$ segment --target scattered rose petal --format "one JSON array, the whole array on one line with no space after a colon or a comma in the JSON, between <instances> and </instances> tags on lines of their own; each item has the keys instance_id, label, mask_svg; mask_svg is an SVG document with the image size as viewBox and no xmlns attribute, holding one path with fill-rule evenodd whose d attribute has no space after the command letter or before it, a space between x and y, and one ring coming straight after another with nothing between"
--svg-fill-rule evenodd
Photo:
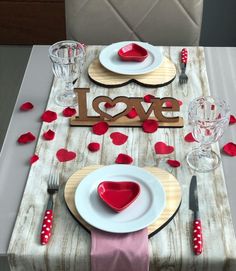
<instances>
[{"instance_id":1,"label":"scattered rose petal","mask_svg":"<svg viewBox=\"0 0 236 271\"><path fill-rule=\"evenodd\" d=\"M34 106L33 105L31 102L27 102L23 103L20 107L20 110L23 111L27 111L33 109Z\"/></svg>"},{"instance_id":2,"label":"scattered rose petal","mask_svg":"<svg viewBox=\"0 0 236 271\"><path fill-rule=\"evenodd\" d=\"M234 115L230 115L229 125L230 124L231 125L235 123L236 123L236 119Z\"/></svg>"},{"instance_id":3,"label":"scattered rose petal","mask_svg":"<svg viewBox=\"0 0 236 271\"><path fill-rule=\"evenodd\" d=\"M88 144L88 148L91 152L95 152L99 150L100 148L100 144L96 142L92 142Z\"/></svg>"},{"instance_id":4,"label":"scattered rose petal","mask_svg":"<svg viewBox=\"0 0 236 271\"><path fill-rule=\"evenodd\" d=\"M166 143L160 141L160 142L155 143L154 147L156 154L169 154L173 152L174 151L174 147L166 144Z\"/></svg>"},{"instance_id":5,"label":"scattered rose petal","mask_svg":"<svg viewBox=\"0 0 236 271\"><path fill-rule=\"evenodd\" d=\"M133 162L133 158L130 156L129 155L120 153L117 157L115 161L117 164L131 164Z\"/></svg>"},{"instance_id":6,"label":"scattered rose petal","mask_svg":"<svg viewBox=\"0 0 236 271\"><path fill-rule=\"evenodd\" d=\"M17 141L19 142L17 143L24 144L29 143L35 140L36 137L30 132L26 132L28 133L23 134L19 137Z\"/></svg>"},{"instance_id":7,"label":"scattered rose petal","mask_svg":"<svg viewBox=\"0 0 236 271\"><path fill-rule=\"evenodd\" d=\"M48 131L43 133L43 138L46 140L53 140L55 136L55 132L50 129Z\"/></svg>"},{"instance_id":8,"label":"scattered rose petal","mask_svg":"<svg viewBox=\"0 0 236 271\"><path fill-rule=\"evenodd\" d=\"M63 149L58 150L56 154L57 157L60 162L64 162L72 160L76 157L76 153L72 151L69 151L66 149L61 148Z\"/></svg>"},{"instance_id":9,"label":"scattered rose petal","mask_svg":"<svg viewBox=\"0 0 236 271\"><path fill-rule=\"evenodd\" d=\"M53 111L48 110L44 112L41 117L41 120L45 122L49 122L49 123L57 119L57 113Z\"/></svg>"},{"instance_id":10,"label":"scattered rose petal","mask_svg":"<svg viewBox=\"0 0 236 271\"><path fill-rule=\"evenodd\" d=\"M143 131L146 133L152 133L156 131L157 131L158 127L158 122L156 120L148 119L144 121L142 125Z\"/></svg>"},{"instance_id":11,"label":"scattered rose petal","mask_svg":"<svg viewBox=\"0 0 236 271\"><path fill-rule=\"evenodd\" d=\"M105 134L108 130L109 126L106 122L102 121L100 122L99 122L95 124L92 126L92 130L94 134L101 135Z\"/></svg>"},{"instance_id":12,"label":"scattered rose petal","mask_svg":"<svg viewBox=\"0 0 236 271\"><path fill-rule=\"evenodd\" d=\"M108 109L108 108L112 108L116 106L116 104L111 105L110 103L106 102L104 105L104 107Z\"/></svg>"},{"instance_id":13,"label":"scattered rose petal","mask_svg":"<svg viewBox=\"0 0 236 271\"><path fill-rule=\"evenodd\" d=\"M36 162L39 158L39 156L35 154L30 158L29 162L31 165Z\"/></svg>"},{"instance_id":14,"label":"scattered rose petal","mask_svg":"<svg viewBox=\"0 0 236 271\"><path fill-rule=\"evenodd\" d=\"M150 94L148 94L144 96L144 101L147 103L151 103L151 99L155 98L155 96Z\"/></svg>"},{"instance_id":15,"label":"scattered rose petal","mask_svg":"<svg viewBox=\"0 0 236 271\"><path fill-rule=\"evenodd\" d=\"M125 143L127 141L128 137L128 136L122 133L118 132L114 132L110 134L110 138L112 139L112 143L116 145L121 145Z\"/></svg>"},{"instance_id":16,"label":"scattered rose petal","mask_svg":"<svg viewBox=\"0 0 236 271\"><path fill-rule=\"evenodd\" d=\"M197 142L194 138L191 132L189 133L186 135L185 134L184 140L187 142Z\"/></svg>"},{"instance_id":17,"label":"scattered rose petal","mask_svg":"<svg viewBox=\"0 0 236 271\"><path fill-rule=\"evenodd\" d=\"M227 154L231 156L236 156L236 144L232 142L230 142L226 144L223 146L223 151Z\"/></svg>"},{"instance_id":18,"label":"scattered rose petal","mask_svg":"<svg viewBox=\"0 0 236 271\"><path fill-rule=\"evenodd\" d=\"M135 108L132 108L128 114L126 116L131 119L135 118L137 115L137 113Z\"/></svg>"},{"instance_id":19,"label":"scattered rose petal","mask_svg":"<svg viewBox=\"0 0 236 271\"><path fill-rule=\"evenodd\" d=\"M171 101L167 101L165 104L166 107L172 107L172 105ZM183 102L181 100L177 100L180 107L181 105L182 107Z\"/></svg>"},{"instance_id":20,"label":"scattered rose petal","mask_svg":"<svg viewBox=\"0 0 236 271\"><path fill-rule=\"evenodd\" d=\"M63 113L63 116L68 117L70 117L76 114L76 109L69 107L68 107L64 109L62 113Z\"/></svg>"},{"instance_id":21,"label":"scattered rose petal","mask_svg":"<svg viewBox=\"0 0 236 271\"><path fill-rule=\"evenodd\" d=\"M175 160L168 159L167 162L171 167L179 167L181 164L179 161Z\"/></svg>"}]
</instances>

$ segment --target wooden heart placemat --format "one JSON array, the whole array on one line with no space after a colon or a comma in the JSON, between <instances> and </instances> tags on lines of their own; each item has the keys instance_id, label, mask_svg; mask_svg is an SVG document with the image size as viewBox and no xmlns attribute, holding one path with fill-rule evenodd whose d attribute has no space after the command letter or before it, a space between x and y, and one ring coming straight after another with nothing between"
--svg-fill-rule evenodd
<instances>
[{"instance_id":1,"label":"wooden heart placemat","mask_svg":"<svg viewBox=\"0 0 236 271\"><path fill-rule=\"evenodd\" d=\"M155 222L148 226L148 233L150 237L160 230L170 222L177 212L181 203L181 188L179 183L175 177L171 174L159 168L151 167L145 167L144 169L151 173L152 175L156 176L163 186L165 191L166 199L166 205L161 215L157 218ZM77 187L83 178L84 178L93 171L103 167L102 165L95 165L91 166L85 167L77 171L70 177L65 186L64 192L64 196L66 204L70 211L77 220L89 231L91 230L92 226L87 223L79 214L76 209L74 201L74 195Z\"/></svg>"},{"instance_id":2,"label":"wooden heart placemat","mask_svg":"<svg viewBox=\"0 0 236 271\"><path fill-rule=\"evenodd\" d=\"M102 86L109 87L118 87L126 85L131 82L135 82L143 86L150 87L159 87L167 85L173 81L176 75L176 69L174 64L168 58L164 57L163 61L159 67L153 71L149 73L138 75L124 75L112 72L103 67L98 59L95 59L90 65L88 69L88 74L91 80L95 83Z\"/></svg>"}]
</instances>

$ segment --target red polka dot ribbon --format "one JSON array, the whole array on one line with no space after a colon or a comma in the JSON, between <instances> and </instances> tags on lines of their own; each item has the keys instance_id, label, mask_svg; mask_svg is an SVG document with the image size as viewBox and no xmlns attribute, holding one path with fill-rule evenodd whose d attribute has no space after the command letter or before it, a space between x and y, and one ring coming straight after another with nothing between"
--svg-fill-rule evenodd
<instances>
[{"instance_id":1,"label":"red polka dot ribbon","mask_svg":"<svg viewBox=\"0 0 236 271\"><path fill-rule=\"evenodd\" d=\"M197 255L198 255L202 253L203 244L202 241L203 241L202 238L202 230L201 221L197 219L198 220L194 220L193 225L193 250L196 256Z\"/></svg>"},{"instance_id":2,"label":"red polka dot ribbon","mask_svg":"<svg viewBox=\"0 0 236 271\"><path fill-rule=\"evenodd\" d=\"M183 48L181 51L181 62L185 64L187 64L188 56L188 52L186 48Z\"/></svg>"},{"instance_id":3,"label":"red polka dot ribbon","mask_svg":"<svg viewBox=\"0 0 236 271\"><path fill-rule=\"evenodd\" d=\"M51 236L52 225L53 219L53 211L51 210L46 210L44 216L42 227L41 234L41 243L42 245L46 245L48 242Z\"/></svg>"}]
</instances>

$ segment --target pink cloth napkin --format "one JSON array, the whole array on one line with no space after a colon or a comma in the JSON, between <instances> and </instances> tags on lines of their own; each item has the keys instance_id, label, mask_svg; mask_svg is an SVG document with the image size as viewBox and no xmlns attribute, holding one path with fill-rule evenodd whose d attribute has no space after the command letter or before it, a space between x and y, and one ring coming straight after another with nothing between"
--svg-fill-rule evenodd
<instances>
[{"instance_id":1,"label":"pink cloth napkin","mask_svg":"<svg viewBox=\"0 0 236 271\"><path fill-rule=\"evenodd\" d=\"M98 230L99 229L93 229L91 232L91 271L103 271L107 270L112 271L148 271L149 269L148 237L148 233L146 229L131 233L119 234L110 233Z\"/></svg>"}]
</instances>

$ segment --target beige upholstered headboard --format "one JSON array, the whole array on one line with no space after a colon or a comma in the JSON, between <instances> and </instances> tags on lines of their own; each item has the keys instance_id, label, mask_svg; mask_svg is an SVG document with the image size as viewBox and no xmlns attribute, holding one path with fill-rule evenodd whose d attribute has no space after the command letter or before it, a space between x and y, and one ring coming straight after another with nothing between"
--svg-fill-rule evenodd
<instances>
[{"instance_id":1,"label":"beige upholstered headboard","mask_svg":"<svg viewBox=\"0 0 236 271\"><path fill-rule=\"evenodd\" d=\"M155 45L198 45L200 36L201 28L203 5L203 0L65 0L66 14L66 18L67 38L90 44L108 44L119 41L126 40L137 40L146 41Z\"/></svg>"}]
</instances>

